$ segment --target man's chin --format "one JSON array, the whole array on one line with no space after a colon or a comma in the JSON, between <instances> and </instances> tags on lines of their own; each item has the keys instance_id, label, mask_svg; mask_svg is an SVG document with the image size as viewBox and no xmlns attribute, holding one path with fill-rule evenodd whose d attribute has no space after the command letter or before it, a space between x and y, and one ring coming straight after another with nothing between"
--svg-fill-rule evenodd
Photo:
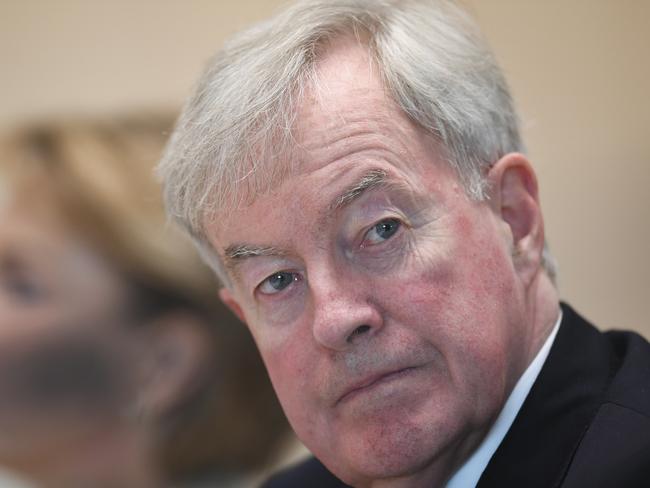
<instances>
[{"instance_id":1,"label":"man's chin","mask_svg":"<svg viewBox=\"0 0 650 488\"><path fill-rule=\"evenodd\" d=\"M448 448L442 440L447 436L436 435L433 431L402 424L398 427L388 423L370 432L360 432L354 429L349 430L339 437L339 442L335 443L328 452L314 452L327 468L347 484L357 487L370 485L373 481L397 479L422 478L429 480L428 486L432 486L432 482L439 477L436 472L440 460ZM439 475L444 479L444 472Z\"/></svg>"},{"instance_id":2,"label":"man's chin","mask_svg":"<svg viewBox=\"0 0 650 488\"><path fill-rule=\"evenodd\" d=\"M324 463L327 468L346 484L359 488L373 486L377 481L394 482L401 480L411 486L415 486L415 480L421 480L417 486L436 486L436 466L434 466L430 457L421 455L415 456L394 455L387 457L381 456L375 457L369 452L368 455L356 456L347 460L344 465Z\"/></svg>"}]
</instances>

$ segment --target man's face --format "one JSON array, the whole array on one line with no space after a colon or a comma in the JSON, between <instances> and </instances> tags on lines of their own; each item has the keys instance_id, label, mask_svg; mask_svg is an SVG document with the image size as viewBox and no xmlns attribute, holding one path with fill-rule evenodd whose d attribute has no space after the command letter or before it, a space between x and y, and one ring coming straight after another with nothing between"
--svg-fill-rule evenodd
<instances>
[{"instance_id":1,"label":"man's face","mask_svg":"<svg viewBox=\"0 0 650 488\"><path fill-rule=\"evenodd\" d=\"M511 259L511 230L488 204L469 200L454 172L444 163L440 149L388 101L361 48L347 44L332 48L318 66L318 87L303 104L297 118L298 168L277 187L211 228L211 240L229 265L232 288L223 292L224 299L244 317L257 342L281 402L297 434L310 450L345 482L362 485L379 478L445 479L481 440L525 366L524 295Z\"/></svg>"}]
</instances>

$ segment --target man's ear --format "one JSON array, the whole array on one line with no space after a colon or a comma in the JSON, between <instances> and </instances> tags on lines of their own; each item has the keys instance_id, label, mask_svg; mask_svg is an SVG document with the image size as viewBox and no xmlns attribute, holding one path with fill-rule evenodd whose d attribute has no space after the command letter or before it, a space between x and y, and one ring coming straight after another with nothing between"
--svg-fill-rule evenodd
<instances>
[{"instance_id":1,"label":"man's ear","mask_svg":"<svg viewBox=\"0 0 650 488\"><path fill-rule=\"evenodd\" d=\"M241 307L234 297L231 291L228 288L224 287L219 290L219 296L222 301L235 315L242 323L246 324L246 320L243 311Z\"/></svg>"},{"instance_id":2,"label":"man's ear","mask_svg":"<svg viewBox=\"0 0 650 488\"><path fill-rule=\"evenodd\" d=\"M212 341L201 318L189 312L173 311L143 326L143 349L140 355L140 381L137 407L141 414L156 417L170 410L178 403L182 401L204 380L204 376L211 368L210 363L213 352Z\"/></svg>"},{"instance_id":3,"label":"man's ear","mask_svg":"<svg viewBox=\"0 0 650 488\"><path fill-rule=\"evenodd\" d=\"M515 268L524 283L529 285L541 266L544 243L544 234L543 219L539 201L537 180L534 170L526 157L518 153L510 153L503 157L493 165L488 174L488 180L490 187L490 204L493 210L507 225L510 231L512 242L512 255Z\"/></svg>"}]
</instances>

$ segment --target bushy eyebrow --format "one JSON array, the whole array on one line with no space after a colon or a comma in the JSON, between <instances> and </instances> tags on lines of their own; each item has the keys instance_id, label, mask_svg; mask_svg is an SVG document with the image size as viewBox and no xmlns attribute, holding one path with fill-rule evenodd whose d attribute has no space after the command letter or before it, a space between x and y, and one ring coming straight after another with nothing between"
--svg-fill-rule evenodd
<instances>
[{"instance_id":1,"label":"bushy eyebrow","mask_svg":"<svg viewBox=\"0 0 650 488\"><path fill-rule=\"evenodd\" d=\"M346 189L336 198L330 206L330 212L334 212L348 205L361 196L365 192L369 190L386 184L387 180L387 173L381 169L372 169L364 174L357 182Z\"/></svg>"},{"instance_id":2,"label":"bushy eyebrow","mask_svg":"<svg viewBox=\"0 0 650 488\"><path fill-rule=\"evenodd\" d=\"M264 256L281 256L287 254L280 249L270 246L258 246L246 244L234 244L227 247L224 252L224 260L227 268L232 269L236 267L237 263L249 258Z\"/></svg>"}]
</instances>

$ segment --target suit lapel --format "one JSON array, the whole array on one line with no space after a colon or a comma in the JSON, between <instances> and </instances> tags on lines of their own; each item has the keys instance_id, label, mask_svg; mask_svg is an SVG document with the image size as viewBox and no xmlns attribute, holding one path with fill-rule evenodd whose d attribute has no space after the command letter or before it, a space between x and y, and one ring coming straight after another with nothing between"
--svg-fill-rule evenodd
<instances>
[{"instance_id":1,"label":"suit lapel","mask_svg":"<svg viewBox=\"0 0 650 488\"><path fill-rule=\"evenodd\" d=\"M519 486L546 488L560 486L576 449L602 401L602 396L610 381L612 352L608 343L598 331L579 316L568 305L563 305L563 319L547 360L512 426L482 475L477 486L481 488Z\"/></svg>"}]
</instances>

